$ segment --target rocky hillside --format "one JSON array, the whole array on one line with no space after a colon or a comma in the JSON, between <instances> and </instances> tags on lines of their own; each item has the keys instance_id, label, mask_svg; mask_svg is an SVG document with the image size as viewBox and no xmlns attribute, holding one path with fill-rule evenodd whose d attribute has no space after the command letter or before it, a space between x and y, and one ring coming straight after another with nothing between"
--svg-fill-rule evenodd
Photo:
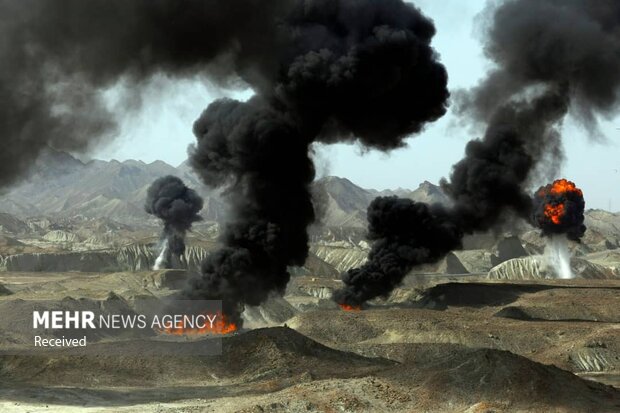
<instances>
[{"instance_id":1,"label":"rocky hillside","mask_svg":"<svg viewBox=\"0 0 620 413\"><path fill-rule=\"evenodd\" d=\"M37 221L44 221L51 216L53 222L80 217L91 219L108 219L116 222L141 226L150 223L157 226L157 221L148 216L142 208L148 186L157 178L169 174L179 176L191 187L195 188L205 199L205 209L201 212L206 221L225 222L227 215L227 207L220 192L210 190L203 185L186 162L176 167L161 161L149 163L133 160L123 162L94 160L85 163L66 153L48 149L37 161L30 175L0 198L0 232L11 234L27 232L33 217L39 217ZM313 190L319 209L319 226L329 230L322 232L333 241L354 237L356 243L362 238L366 223L366 210L369 203L377 196L399 196L421 202L449 204L449 199L438 186L426 181L422 183L414 190L400 188L393 190L364 189L345 178L330 176L316 180ZM589 210L586 217L586 224L589 229L584 238L586 244L594 246L596 250L620 248L620 215L600 210ZM51 230L64 228L47 228Z\"/></svg>"},{"instance_id":2,"label":"rocky hillside","mask_svg":"<svg viewBox=\"0 0 620 413\"><path fill-rule=\"evenodd\" d=\"M158 253L154 246L145 244L133 244L122 247L112 249L66 252L31 252L11 254L0 256L0 271L23 272L99 272L146 271L152 268ZM333 266L311 253L303 267L296 267L289 269L293 275L311 275L316 277L337 278L339 273ZM209 244L205 244L201 246L192 245L187 247L182 261L183 267L191 272L199 272L202 262L217 244Z\"/></svg>"},{"instance_id":3,"label":"rocky hillside","mask_svg":"<svg viewBox=\"0 0 620 413\"><path fill-rule=\"evenodd\" d=\"M397 196L427 203L449 203L448 197L442 192L441 188L425 180L416 190L402 189L377 191L373 189L362 189L345 178L330 176L321 179L316 182L315 190L320 194L319 198L324 204L322 209L321 222L324 226L333 227L366 228L366 210L371 201L378 196Z\"/></svg>"},{"instance_id":4,"label":"rocky hillside","mask_svg":"<svg viewBox=\"0 0 620 413\"><path fill-rule=\"evenodd\" d=\"M552 269L548 268L543 257L537 255L520 258L511 259L496 266L489 271L488 278L493 279L517 280L524 279L534 279L557 278ZM620 275L613 265L604 265L595 263L582 258L573 257L570 264L572 273L576 278L599 279L616 278Z\"/></svg>"},{"instance_id":5,"label":"rocky hillside","mask_svg":"<svg viewBox=\"0 0 620 413\"><path fill-rule=\"evenodd\" d=\"M144 211L143 204L148 186L157 178L168 174L179 176L191 187L198 189L207 200L203 216L208 220L215 220L223 215L224 207L198 180L183 167L176 168L161 161L156 161L148 164L141 161L129 160L122 162L93 160L85 164L66 153L48 149L37 161L30 176L14 187L0 200L0 212L9 213L23 219L34 216L50 216L67 218L77 216L92 218L110 218L120 222L131 223L140 223L150 218Z\"/></svg>"},{"instance_id":6,"label":"rocky hillside","mask_svg":"<svg viewBox=\"0 0 620 413\"><path fill-rule=\"evenodd\" d=\"M197 248L188 250L189 267L197 266L207 252L199 243L216 241L222 224L226 222L228 209L220 191L210 190L201 184L187 163L174 167L161 161L148 163L132 160L122 162L97 160L83 162L66 153L49 149L37 162L31 175L0 198L0 266L6 270L37 271L42 268L48 271L105 271L138 270L152 267L153 253L150 249L135 250L136 245L152 245L158 240L161 223L144 212L143 204L148 186L157 178L169 174L179 176L205 198L204 221L196 224L190 237ZM318 206L318 222L310 228L312 260L305 268L294 269L292 274L336 278L340 272L363 265L371 248L366 239L366 209L376 196L399 196L421 202L450 204L440 187L425 181L414 190L400 188L393 190L364 189L345 178L329 176L316 181L312 190ZM498 233L469 235L464 242L465 251L456 251L437 263L414 269L415 273L485 274L492 268L510 259L542 254L546 243L539 231L523 224L518 237L508 238L498 244ZM589 210L586 214L587 231L581 244L572 244L573 255L589 261L591 255L620 248L620 214L599 210ZM531 272L536 277L546 276L529 257L499 267L493 274L493 278L520 278L524 272ZM592 262L615 270L617 263L603 263ZM594 272L596 265L587 269L588 273Z\"/></svg>"},{"instance_id":7,"label":"rocky hillside","mask_svg":"<svg viewBox=\"0 0 620 413\"><path fill-rule=\"evenodd\" d=\"M157 178L169 174L182 178L187 185L197 190L205 200L205 207L202 214L206 221L222 222L226 220L227 207L219 192L210 190L202 185L187 162L175 167L161 161L149 163L133 160L120 162L95 160L84 163L66 153L48 149L37 161L30 175L6 193L0 200L0 231L12 233L27 231L27 224L21 221L26 218L46 216L58 219L69 219L78 216L97 219L104 218L127 224L140 225L157 223L143 211L143 204L148 186ZM323 227L336 228L364 229L366 225L366 207L376 196L396 195L426 202L448 202L439 187L425 181L415 190L402 189L381 191L361 188L345 178L325 177L315 183L316 200L321 204L320 223Z\"/></svg>"}]
</instances>

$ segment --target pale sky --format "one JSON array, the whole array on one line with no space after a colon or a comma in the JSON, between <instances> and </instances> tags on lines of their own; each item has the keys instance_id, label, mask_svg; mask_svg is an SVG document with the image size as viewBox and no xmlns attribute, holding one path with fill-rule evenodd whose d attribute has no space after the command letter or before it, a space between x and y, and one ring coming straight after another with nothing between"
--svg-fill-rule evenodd
<instances>
[{"instance_id":1,"label":"pale sky","mask_svg":"<svg viewBox=\"0 0 620 413\"><path fill-rule=\"evenodd\" d=\"M386 154L374 151L364 152L357 146L341 144L317 147L317 168L320 175L335 175L348 178L356 184L366 188L382 189L403 187L412 189L425 180L435 183L450 173L451 168L463 155L466 141L481 136L457 125L458 118L450 112L443 118L427 127L425 131L409 139L408 147ZM159 159L176 166L186 159L188 145L194 141L191 129L194 121L210 102L219 97L227 96L245 100L253 93L249 90L224 90L196 81L177 81L158 79L145 97L143 107L139 113L121 120L121 133L112 144L97 151L93 157L101 159L137 159L149 162ZM600 120L601 136L594 140L570 119L565 122L563 133L566 159L558 176L546 176L545 181L565 176L583 189L587 208L620 210L620 117L610 120ZM476 33L476 17L485 5L485 0L416 0L415 4L428 16L434 20L437 31L433 44L448 72L450 90L470 87L483 77L490 64L483 55L482 46Z\"/></svg>"}]
</instances>

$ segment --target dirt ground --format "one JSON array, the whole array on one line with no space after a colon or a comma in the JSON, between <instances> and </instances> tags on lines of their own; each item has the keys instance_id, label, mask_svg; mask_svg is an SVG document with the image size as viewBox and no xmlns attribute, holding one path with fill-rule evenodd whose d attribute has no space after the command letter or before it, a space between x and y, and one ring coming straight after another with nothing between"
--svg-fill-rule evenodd
<instances>
[{"instance_id":1,"label":"dirt ground","mask_svg":"<svg viewBox=\"0 0 620 413\"><path fill-rule=\"evenodd\" d=\"M222 338L222 356L193 356L191 346L201 346L201 340L177 344L187 350L187 356L138 357L106 354L110 346L144 346L140 341L97 343L97 354L79 356L58 354L35 356L0 356L0 411L16 412L446 412L618 412L620 406L620 346L620 281L550 280L510 282L491 282L476 278L437 278L409 281L387 301L379 301L360 312L344 312L311 295L337 286L336 280L297 279L285 298L292 303L303 301L307 304L282 326L242 331ZM104 301L113 293L131 302L136 297L162 297L174 293L182 274L167 271L136 273L94 274L68 273L2 273L0 279L5 291L1 298L0 343L6 336L23 299L87 298Z\"/></svg>"}]
</instances>

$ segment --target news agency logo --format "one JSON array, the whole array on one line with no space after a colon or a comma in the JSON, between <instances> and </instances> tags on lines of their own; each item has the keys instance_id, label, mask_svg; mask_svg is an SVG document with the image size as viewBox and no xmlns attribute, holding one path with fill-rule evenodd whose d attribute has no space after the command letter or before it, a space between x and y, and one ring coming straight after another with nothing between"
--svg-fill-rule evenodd
<instances>
[{"instance_id":1,"label":"news agency logo","mask_svg":"<svg viewBox=\"0 0 620 413\"><path fill-rule=\"evenodd\" d=\"M109 314L96 316L93 311L33 311L33 328L58 329L93 329L104 328L121 329L135 328L144 329L148 327L157 331L166 331L170 329L181 329L190 331L194 329L212 329L215 333L216 321L222 314L200 314L196 315L176 314L153 315L149 324L146 314L133 314L129 315L119 314Z\"/></svg>"},{"instance_id":2,"label":"news agency logo","mask_svg":"<svg viewBox=\"0 0 620 413\"><path fill-rule=\"evenodd\" d=\"M160 355L172 354L215 355L221 354L222 336L236 333L237 326L227 320L222 311L221 301L209 300L175 300L158 298L127 300L117 298L102 300L88 299L52 301L28 301L24 303L25 317L16 321L14 334L18 341L27 345L18 346L11 343L0 343L0 355L39 354L46 351L60 351L69 354L113 354Z\"/></svg>"},{"instance_id":3,"label":"news agency logo","mask_svg":"<svg viewBox=\"0 0 620 413\"><path fill-rule=\"evenodd\" d=\"M33 311L33 328L37 329L42 327L46 329L68 329L73 328L77 329L84 328L96 329L94 322L95 318L95 313L91 311Z\"/></svg>"}]
</instances>

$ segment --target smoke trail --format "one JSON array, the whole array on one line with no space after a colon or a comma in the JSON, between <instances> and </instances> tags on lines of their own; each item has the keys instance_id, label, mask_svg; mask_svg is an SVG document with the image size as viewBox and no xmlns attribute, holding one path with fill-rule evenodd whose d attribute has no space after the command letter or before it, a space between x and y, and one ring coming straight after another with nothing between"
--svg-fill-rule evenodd
<instances>
[{"instance_id":1,"label":"smoke trail","mask_svg":"<svg viewBox=\"0 0 620 413\"><path fill-rule=\"evenodd\" d=\"M378 238L370 230L374 243L366 265L343 274L344 288L335 292L334 299L341 304L358 306L371 298L387 295L415 265L436 261L444 255L447 249L460 246L459 235L488 230L499 224L510 213L529 220L532 214L532 202L527 190L533 171L545 156L561 157L560 133L557 128L569 110L589 129L595 131L597 114L610 115L617 107L620 76L620 3L613 1L590 2L583 0L552 0L544 2L532 0L508 0L497 6L492 3L483 15L488 17L485 38L485 54L497 65L476 88L456 96L460 113L487 125L483 139L470 142L466 148L465 158L454 166L450 179L442 181L442 187L453 200L454 207L439 218L440 222L450 223L452 230L444 233L442 242L435 241L437 235L413 229L405 238L399 228L385 232ZM375 204L386 200L376 200L369 208L370 227L377 209ZM421 219L425 222L439 219L427 213ZM405 217L412 212L407 211L399 214ZM410 208L420 208L416 203ZM400 217L389 218L398 221Z\"/></svg>"},{"instance_id":2,"label":"smoke trail","mask_svg":"<svg viewBox=\"0 0 620 413\"><path fill-rule=\"evenodd\" d=\"M159 270L166 267L166 263L170 262L170 258L169 254L168 245L167 239L164 239L160 246L160 252L156 259L152 269L155 270Z\"/></svg>"},{"instance_id":3,"label":"smoke trail","mask_svg":"<svg viewBox=\"0 0 620 413\"><path fill-rule=\"evenodd\" d=\"M509 212L528 220L531 216L532 200L526 189L530 173L547 149L556 145L560 135L551 127L566 113L565 97L558 93L552 93L538 97L532 102L512 102L498 109L491 120L483 139L467 143L465 158L454 165L450 181L442 181L442 187L453 201L453 206L447 210L436 205L428 206L424 204L392 198L376 199L368 208L369 236L374 242L368 260L361 268L349 270L342 277L345 287L334 292L334 300L340 304L359 306L370 299L388 295L415 266L435 262L450 251L460 248L463 235L486 230L498 225ZM399 224L385 227L380 233L375 233L373 221L381 222L383 218ZM405 204L406 208L396 208L392 206L377 208L377 204ZM411 223L411 214L417 214L418 224ZM380 217L384 212L394 216L387 218Z\"/></svg>"},{"instance_id":4,"label":"smoke trail","mask_svg":"<svg viewBox=\"0 0 620 413\"><path fill-rule=\"evenodd\" d=\"M544 266L561 279L570 279L574 278L570 263L570 252L568 248L568 242L566 234L554 234L549 237L544 251L543 262Z\"/></svg>"},{"instance_id":5,"label":"smoke trail","mask_svg":"<svg viewBox=\"0 0 620 413\"><path fill-rule=\"evenodd\" d=\"M187 187L180 178L172 176L165 176L154 181L148 189L145 207L146 212L160 218L164 224L162 235L162 250L156 262L156 269L165 268L179 268L181 257L185 251L185 236L187 231L191 229L192 224L202 219L198 214L203 206L203 200L195 191Z\"/></svg>"}]
</instances>

